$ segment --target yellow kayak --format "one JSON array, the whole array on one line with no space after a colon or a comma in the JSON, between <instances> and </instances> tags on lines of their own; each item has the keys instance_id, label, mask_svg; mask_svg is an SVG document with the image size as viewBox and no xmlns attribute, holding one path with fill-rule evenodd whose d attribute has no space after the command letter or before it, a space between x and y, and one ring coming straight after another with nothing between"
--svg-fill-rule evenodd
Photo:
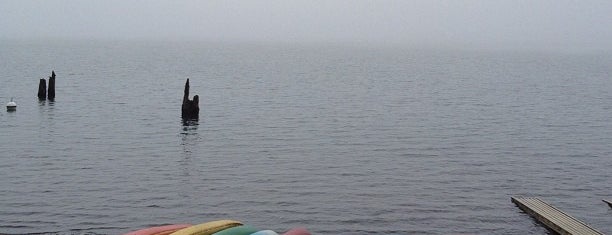
<instances>
[{"instance_id":1,"label":"yellow kayak","mask_svg":"<svg viewBox=\"0 0 612 235\"><path fill-rule=\"evenodd\" d=\"M230 220L219 220L217 221L213 221L200 224L185 228L177 231L169 235L210 235L222 230L242 225L242 223L238 221Z\"/></svg>"}]
</instances>

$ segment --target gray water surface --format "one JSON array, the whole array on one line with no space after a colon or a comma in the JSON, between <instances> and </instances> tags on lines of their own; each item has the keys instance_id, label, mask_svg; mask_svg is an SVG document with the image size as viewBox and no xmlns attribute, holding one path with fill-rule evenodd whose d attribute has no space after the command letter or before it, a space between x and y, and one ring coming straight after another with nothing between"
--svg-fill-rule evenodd
<instances>
[{"instance_id":1,"label":"gray water surface","mask_svg":"<svg viewBox=\"0 0 612 235\"><path fill-rule=\"evenodd\" d=\"M545 234L549 232L510 202L511 195L538 196L605 233L612 233L612 211L600 199L612 198L610 171L612 167L612 54L580 53L438 50L322 45L281 45L145 42L4 42L0 44L0 102L7 103L12 96L19 105L16 112L0 111L0 233L15 234L38 233L73 233L120 234L148 226L177 223L199 223L228 217L257 227L282 232L301 225L318 234ZM179 113L185 79L190 78L192 95L200 95L200 121L183 124ZM48 77L53 69L57 73L55 101L37 101L38 79Z\"/></svg>"}]
</instances>

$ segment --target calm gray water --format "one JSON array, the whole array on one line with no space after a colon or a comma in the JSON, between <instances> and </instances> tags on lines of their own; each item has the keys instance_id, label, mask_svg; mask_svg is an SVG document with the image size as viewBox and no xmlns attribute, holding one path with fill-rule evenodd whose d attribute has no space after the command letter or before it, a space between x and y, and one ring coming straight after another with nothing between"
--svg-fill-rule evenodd
<instances>
[{"instance_id":1,"label":"calm gray water","mask_svg":"<svg viewBox=\"0 0 612 235\"><path fill-rule=\"evenodd\" d=\"M490 51L425 50L327 45L282 45L126 42L5 42L0 43L0 100L3 105L14 97L19 106L16 112L0 111L0 234L65 233L118 234L149 226L174 223L199 223L228 217L261 228L282 232L301 225L318 234L545 234L549 232L509 201L512 195L538 196L605 233L612 233L612 211L600 199L612 199L612 54ZM185 79L190 77L192 95L200 94L200 121L184 126L179 115ZM57 73L56 100L40 102L36 98L38 79L48 77L52 69Z\"/></svg>"}]
</instances>

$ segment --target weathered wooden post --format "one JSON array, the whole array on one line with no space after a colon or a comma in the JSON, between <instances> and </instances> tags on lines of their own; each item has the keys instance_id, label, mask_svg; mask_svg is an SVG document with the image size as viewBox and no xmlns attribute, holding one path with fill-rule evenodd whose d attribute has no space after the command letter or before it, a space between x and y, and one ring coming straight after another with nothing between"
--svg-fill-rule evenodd
<instances>
[{"instance_id":1,"label":"weathered wooden post","mask_svg":"<svg viewBox=\"0 0 612 235\"><path fill-rule=\"evenodd\" d=\"M51 77L49 77L48 95L48 99L50 100L54 100L55 96L55 74L53 70L52 73Z\"/></svg>"},{"instance_id":2,"label":"weathered wooden post","mask_svg":"<svg viewBox=\"0 0 612 235\"><path fill-rule=\"evenodd\" d=\"M39 100L46 100L46 89L47 91L46 83L45 79L40 79L38 92L38 96Z\"/></svg>"},{"instance_id":3,"label":"weathered wooden post","mask_svg":"<svg viewBox=\"0 0 612 235\"><path fill-rule=\"evenodd\" d=\"M189 79L187 79L185 86L182 107L182 118L187 119L198 119L199 115L199 95L194 95L193 100L189 100Z\"/></svg>"}]
</instances>

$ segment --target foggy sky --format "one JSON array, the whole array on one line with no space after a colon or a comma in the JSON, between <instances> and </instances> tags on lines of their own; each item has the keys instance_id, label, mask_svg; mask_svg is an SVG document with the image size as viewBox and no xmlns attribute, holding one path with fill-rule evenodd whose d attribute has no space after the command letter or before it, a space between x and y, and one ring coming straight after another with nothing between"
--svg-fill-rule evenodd
<instances>
[{"instance_id":1,"label":"foggy sky","mask_svg":"<svg viewBox=\"0 0 612 235\"><path fill-rule=\"evenodd\" d=\"M281 42L332 42L423 45L517 46L595 48L612 49L612 1L604 0L571 1L567 0L411 0L400 1L384 0L361 1L355 0L217 0L212 1L106 0L0 0L0 39L131 39Z\"/></svg>"}]
</instances>

